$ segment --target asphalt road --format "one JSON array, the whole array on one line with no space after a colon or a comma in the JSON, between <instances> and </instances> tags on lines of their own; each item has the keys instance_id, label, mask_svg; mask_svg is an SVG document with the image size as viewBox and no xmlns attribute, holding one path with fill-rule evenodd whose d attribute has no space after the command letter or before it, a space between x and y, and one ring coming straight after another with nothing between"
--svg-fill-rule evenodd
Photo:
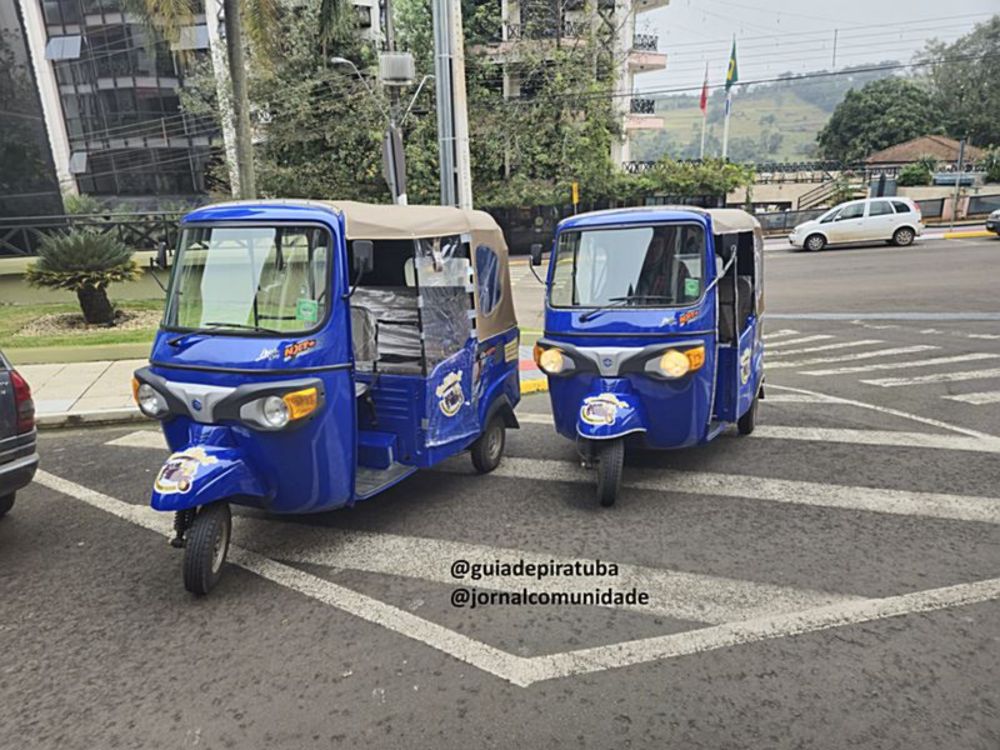
<instances>
[{"instance_id":1,"label":"asphalt road","mask_svg":"<svg viewBox=\"0 0 1000 750\"><path fill-rule=\"evenodd\" d=\"M551 430L547 395L527 397L519 410L524 428L508 434L507 460L493 476L472 476L465 456L439 471L424 472L350 511L281 519L240 511L226 577L209 597L195 600L181 588L180 556L155 529L166 519L142 508L164 453L156 431L128 427L42 434L43 474L0 523L0 747L7 748L577 748L1000 748L1000 412L1000 241L940 239L906 249L881 247L800 254L768 251L767 396L753 437L725 436L702 449L630 456L622 498L611 511L596 507L588 474L576 465L574 448ZM648 606L451 606L455 586L491 591L640 590L650 594ZM450 566L456 561L614 562L617 576L453 580ZM540 287L515 268L519 310L530 310Z\"/></svg>"}]
</instances>

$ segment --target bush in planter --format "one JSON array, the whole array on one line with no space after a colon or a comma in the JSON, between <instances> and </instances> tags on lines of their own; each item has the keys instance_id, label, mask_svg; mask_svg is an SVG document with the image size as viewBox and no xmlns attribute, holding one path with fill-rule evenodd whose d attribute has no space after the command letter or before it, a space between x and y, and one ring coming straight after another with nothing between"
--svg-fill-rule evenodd
<instances>
[{"instance_id":1,"label":"bush in planter","mask_svg":"<svg viewBox=\"0 0 1000 750\"><path fill-rule=\"evenodd\" d=\"M66 234L49 235L43 239L38 250L38 260L29 266L26 273L26 280L33 286L70 290L76 293L85 320L92 324L112 324L114 320L114 309L107 295L107 287L112 283L133 280L138 276L139 267L131 258L132 252L126 245L110 235L87 230L77 230Z\"/></svg>"},{"instance_id":2,"label":"bush in planter","mask_svg":"<svg viewBox=\"0 0 1000 750\"><path fill-rule=\"evenodd\" d=\"M901 170L897 179L897 185L902 187L911 186L923 186L930 185L932 181L932 172L926 165L918 162L904 166Z\"/></svg>"}]
</instances>

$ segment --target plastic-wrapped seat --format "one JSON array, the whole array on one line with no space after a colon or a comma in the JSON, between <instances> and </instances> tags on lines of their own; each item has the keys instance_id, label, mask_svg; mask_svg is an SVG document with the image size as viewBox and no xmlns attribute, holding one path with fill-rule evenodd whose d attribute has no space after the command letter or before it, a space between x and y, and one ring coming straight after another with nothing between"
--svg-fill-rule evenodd
<instances>
[{"instance_id":1,"label":"plastic-wrapped seat","mask_svg":"<svg viewBox=\"0 0 1000 750\"><path fill-rule=\"evenodd\" d=\"M738 289L739 307L734 318L733 301L733 287L728 278L721 281L718 288L719 292L719 338L721 343L731 344L737 341L739 334L753 310L753 283L750 276L741 275L736 277L736 285Z\"/></svg>"}]
</instances>

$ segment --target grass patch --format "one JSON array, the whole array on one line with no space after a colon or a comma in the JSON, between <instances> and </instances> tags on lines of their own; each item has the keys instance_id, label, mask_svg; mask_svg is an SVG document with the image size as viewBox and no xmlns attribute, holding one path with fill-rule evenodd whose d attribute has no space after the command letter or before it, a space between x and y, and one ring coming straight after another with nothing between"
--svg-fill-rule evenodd
<instances>
[{"instance_id":1,"label":"grass patch","mask_svg":"<svg viewBox=\"0 0 1000 750\"><path fill-rule=\"evenodd\" d=\"M79 306L74 303L48 303L29 305L0 305L0 348L29 348L59 346L81 347L98 345L152 342L157 325L131 330L121 330L113 328L95 328L70 332L25 336L17 336L18 332L44 315L60 313L79 313ZM164 300L136 300L115 302L117 308L127 311L162 311Z\"/></svg>"}]
</instances>

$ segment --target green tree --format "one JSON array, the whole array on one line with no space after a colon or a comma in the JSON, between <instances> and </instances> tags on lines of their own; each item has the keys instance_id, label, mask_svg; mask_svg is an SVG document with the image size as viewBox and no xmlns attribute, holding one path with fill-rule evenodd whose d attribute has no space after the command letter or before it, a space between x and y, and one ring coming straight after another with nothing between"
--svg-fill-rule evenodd
<instances>
[{"instance_id":1,"label":"green tree","mask_svg":"<svg viewBox=\"0 0 1000 750\"><path fill-rule=\"evenodd\" d=\"M925 87L903 78L888 78L868 83L859 90L849 90L843 100L835 109L829 121L816 137L823 158L845 162L859 162L871 153L920 136L940 132L940 115Z\"/></svg>"},{"instance_id":2,"label":"green tree","mask_svg":"<svg viewBox=\"0 0 1000 750\"><path fill-rule=\"evenodd\" d=\"M932 180L932 172L923 164L917 162L908 164L901 169L896 184L902 187L930 185Z\"/></svg>"},{"instance_id":3,"label":"green tree","mask_svg":"<svg viewBox=\"0 0 1000 750\"><path fill-rule=\"evenodd\" d=\"M107 295L107 288L110 284L135 279L139 273L138 265L131 258L133 251L111 235L87 230L78 230L68 233L45 236L38 249L38 260L28 266L26 276L28 283L34 286L69 290L76 293L85 320L92 324L114 324L114 309Z\"/></svg>"},{"instance_id":4,"label":"green tree","mask_svg":"<svg viewBox=\"0 0 1000 750\"><path fill-rule=\"evenodd\" d=\"M946 133L955 138L968 137L971 143L979 146L1000 145L1000 37L1000 14L983 23L977 24L972 32L949 44L938 41L929 42L921 58L924 62L943 61L929 67L928 79L933 103Z\"/></svg>"}]
</instances>

